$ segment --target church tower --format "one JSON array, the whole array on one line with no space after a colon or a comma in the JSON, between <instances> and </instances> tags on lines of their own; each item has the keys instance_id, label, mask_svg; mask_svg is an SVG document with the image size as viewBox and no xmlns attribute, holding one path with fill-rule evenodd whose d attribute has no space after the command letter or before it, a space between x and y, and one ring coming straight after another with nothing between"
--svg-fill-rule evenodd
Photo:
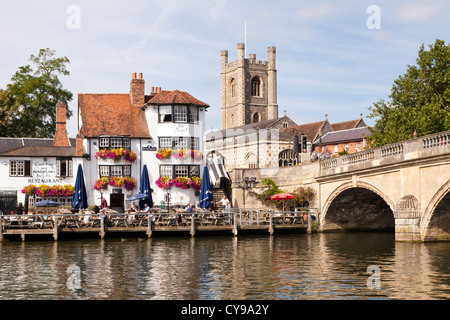
<instances>
[{"instance_id":1,"label":"church tower","mask_svg":"<svg viewBox=\"0 0 450 320\"><path fill-rule=\"evenodd\" d=\"M242 42L237 45L237 60L229 63L227 50L221 50L221 128L226 129L263 121L278 118L277 91L277 82L275 58L276 47L268 47L268 61L264 61L256 60L256 54L249 54L249 59L245 58L245 46Z\"/></svg>"}]
</instances>

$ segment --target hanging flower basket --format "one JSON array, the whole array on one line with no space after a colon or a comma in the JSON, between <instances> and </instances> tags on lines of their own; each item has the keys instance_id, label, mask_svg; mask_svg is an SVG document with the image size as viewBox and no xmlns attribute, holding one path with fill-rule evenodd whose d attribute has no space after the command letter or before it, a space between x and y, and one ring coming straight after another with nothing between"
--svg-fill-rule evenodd
<instances>
[{"instance_id":1,"label":"hanging flower basket","mask_svg":"<svg viewBox=\"0 0 450 320\"><path fill-rule=\"evenodd\" d=\"M184 189L190 188L190 179L187 177L178 177L174 179L174 183L175 187L179 188Z\"/></svg>"},{"instance_id":2,"label":"hanging flower basket","mask_svg":"<svg viewBox=\"0 0 450 320\"><path fill-rule=\"evenodd\" d=\"M94 188L97 190L100 190L107 189L108 184L109 180L107 177L103 177L99 179L95 182Z\"/></svg>"},{"instance_id":3,"label":"hanging flower basket","mask_svg":"<svg viewBox=\"0 0 450 320\"><path fill-rule=\"evenodd\" d=\"M171 157L172 153L172 149L162 148L161 149L160 148L156 154L156 157L160 160L167 159Z\"/></svg>"},{"instance_id":4,"label":"hanging flower basket","mask_svg":"<svg viewBox=\"0 0 450 320\"><path fill-rule=\"evenodd\" d=\"M36 187L36 185L31 185L27 186L22 189L22 193L34 196L35 195L42 198L47 197L71 197L74 192L74 187L70 185L58 185L50 186L43 184Z\"/></svg>"},{"instance_id":5,"label":"hanging flower basket","mask_svg":"<svg viewBox=\"0 0 450 320\"><path fill-rule=\"evenodd\" d=\"M202 182L201 178L194 176L192 178L191 176L190 183L191 187L196 191L199 191L201 187L201 180Z\"/></svg>"},{"instance_id":6,"label":"hanging flower basket","mask_svg":"<svg viewBox=\"0 0 450 320\"><path fill-rule=\"evenodd\" d=\"M203 158L203 154L198 150L191 150L191 158L195 161L201 161Z\"/></svg>"},{"instance_id":7,"label":"hanging flower basket","mask_svg":"<svg viewBox=\"0 0 450 320\"><path fill-rule=\"evenodd\" d=\"M103 149L99 151L95 154L95 158L97 159L99 158L104 160L111 159L117 162L123 157L128 162L132 163L136 160L136 156L135 152L121 148L117 149L110 149L112 150Z\"/></svg>"},{"instance_id":8,"label":"hanging flower basket","mask_svg":"<svg viewBox=\"0 0 450 320\"><path fill-rule=\"evenodd\" d=\"M177 159L187 159L190 155L190 151L185 149L178 149L173 153L173 157Z\"/></svg>"},{"instance_id":9,"label":"hanging flower basket","mask_svg":"<svg viewBox=\"0 0 450 320\"><path fill-rule=\"evenodd\" d=\"M155 181L155 182L158 187L164 189L165 189L172 186L174 184L174 180L168 177L164 176L159 178Z\"/></svg>"}]
</instances>

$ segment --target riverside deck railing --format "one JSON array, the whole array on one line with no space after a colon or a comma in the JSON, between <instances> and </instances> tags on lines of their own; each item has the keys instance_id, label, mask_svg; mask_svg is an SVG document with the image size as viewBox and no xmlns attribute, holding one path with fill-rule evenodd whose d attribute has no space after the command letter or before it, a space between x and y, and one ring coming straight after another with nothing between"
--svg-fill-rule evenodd
<instances>
[{"instance_id":1,"label":"riverside deck railing","mask_svg":"<svg viewBox=\"0 0 450 320\"><path fill-rule=\"evenodd\" d=\"M138 213L133 214L123 213L113 213L99 214L89 213L67 214L29 215L2 215L0 221L0 240L9 235L20 235L24 241L26 235L52 235L56 241L59 234L90 233L98 233L102 239L108 233L115 233L120 232L127 233L144 232L150 237L154 231L166 232L175 231L189 231L192 237L198 231L222 231L231 230L236 236L239 230L254 230L261 229L273 234L274 228L306 228L310 219L307 212L269 212L256 209L234 209L220 212L196 211L191 213L183 212L178 213L166 212Z\"/></svg>"},{"instance_id":2,"label":"riverside deck railing","mask_svg":"<svg viewBox=\"0 0 450 320\"><path fill-rule=\"evenodd\" d=\"M450 130L413 139L369 149L355 153L336 157L321 161L320 166L321 174L330 174L342 167L346 167L350 170L352 165L359 165L367 163L374 166L398 160L418 158L441 153L448 153L450 148Z\"/></svg>"}]
</instances>

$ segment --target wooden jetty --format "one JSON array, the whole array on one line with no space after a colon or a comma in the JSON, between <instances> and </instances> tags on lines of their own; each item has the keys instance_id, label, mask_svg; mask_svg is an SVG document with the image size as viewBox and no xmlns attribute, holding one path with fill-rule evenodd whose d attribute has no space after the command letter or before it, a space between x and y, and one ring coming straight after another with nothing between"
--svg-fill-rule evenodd
<instances>
[{"instance_id":1,"label":"wooden jetty","mask_svg":"<svg viewBox=\"0 0 450 320\"><path fill-rule=\"evenodd\" d=\"M236 236L242 234L302 233L311 232L311 212L294 213L290 212L262 212L258 210L240 210L233 212L209 212L175 213L162 212L140 213L132 215L121 213L109 213L97 214L89 213L67 214L55 214L39 217L35 215L18 215L14 216L2 215L0 221L0 240L20 237L22 241L26 239L51 237L55 240L62 238L70 238L81 236L94 238L140 236L144 235L148 237L180 235L184 236L211 235L221 235L228 234Z\"/></svg>"}]
</instances>

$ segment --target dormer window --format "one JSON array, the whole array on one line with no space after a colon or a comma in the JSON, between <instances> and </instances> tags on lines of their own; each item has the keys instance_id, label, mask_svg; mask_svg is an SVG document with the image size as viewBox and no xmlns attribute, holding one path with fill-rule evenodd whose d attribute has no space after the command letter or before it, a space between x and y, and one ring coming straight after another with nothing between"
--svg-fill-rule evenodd
<instances>
[{"instance_id":1,"label":"dormer window","mask_svg":"<svg viewBox=\"0 0 450 320\"><path fill-rule=\"evenodd\" d=\"M181 105L161 105L158 109L158 114L159 114L158 118L160 123L163 122L189 123L198 124L199 120L199 111L198 107L193 106Z\"/></svg>"}]
</instances>

